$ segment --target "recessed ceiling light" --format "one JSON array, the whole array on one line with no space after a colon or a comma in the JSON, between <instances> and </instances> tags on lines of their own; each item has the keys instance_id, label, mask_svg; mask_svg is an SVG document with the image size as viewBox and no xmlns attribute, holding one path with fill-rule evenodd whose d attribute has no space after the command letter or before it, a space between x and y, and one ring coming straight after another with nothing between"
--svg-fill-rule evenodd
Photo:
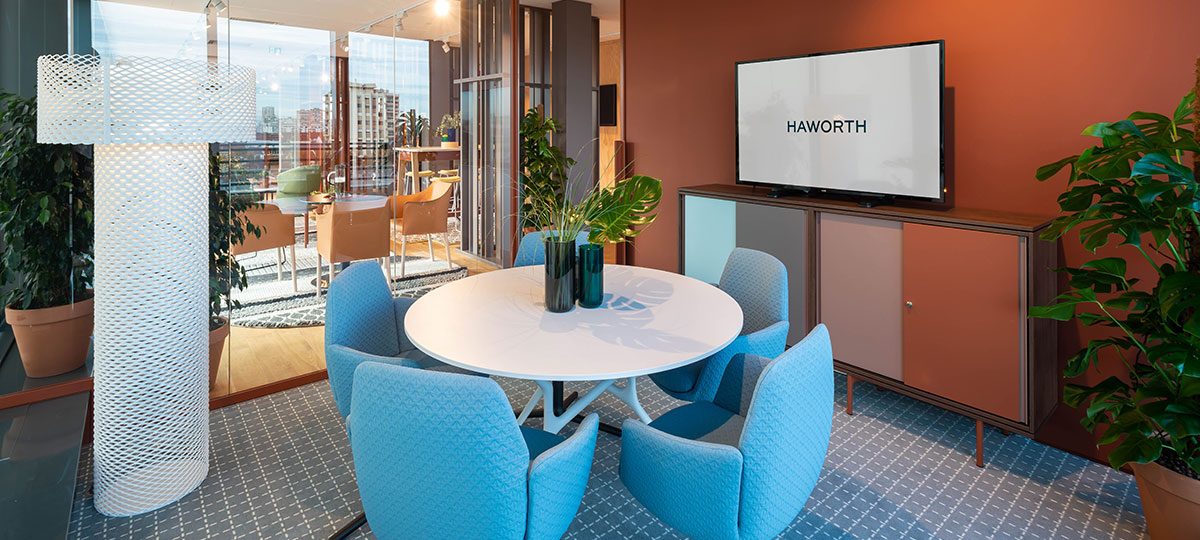
<instances>
[{"instance_id":1,"label":"recessed ceiling light","mask_svg":"<svg viewBox=\"0 0 1200 540\"><path fill-rule=\"evenodd\" d=\"M434 10L437 16L445 16L449 14L450 8L449 2L446 0L436 0L434 6Z\"/></svg>"}]
</instances>

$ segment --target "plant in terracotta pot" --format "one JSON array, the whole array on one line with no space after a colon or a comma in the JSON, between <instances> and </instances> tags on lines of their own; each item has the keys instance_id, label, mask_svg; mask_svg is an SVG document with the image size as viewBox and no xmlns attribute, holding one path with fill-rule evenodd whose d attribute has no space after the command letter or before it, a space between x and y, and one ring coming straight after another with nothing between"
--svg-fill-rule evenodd
<instances>
[{"instance_id":1,"label":"plant in terracotta pot","mask_svg":"<svg viewBox=\"0 0 1200 540\"><path fill-rule=\"evenodd\" d=\"M232 246L244 242L247 232L261 237L262 229L247 220L245 212L257 204L251 197L231 193L221 185L221 168L236 169L236 163L225 162L216 153L210 153L209 162L210 195L209 248L210 279L209 283L210 329L210 389L214 387L224 345L229 333L229 320L221 314L227 304L232 309L240 308L240 302L229 297L234 287L242 290L247 284L244 268L240 265L232 253Z\"/></svg>"},{"instance_id":2,"label":"plant in terracotta pot","mask_svg":"<svg viewBox=\"0 0 1200 540\"><path fill-rule=\"evenodd\" d=\"M0 240L5 246L4 256L0 260L0 280L6 319L12 327L25 371L29 377L47 377L70 372L85 363L93 326L93 301L91 292L93 247L92 196L92 160L78 148L67 145L39 144L36 140L36 100L10 94L0 94Z\"/></svg>"},{"instance_id":3,"label":"plant in terracotta pot","mask_svg":"<svg viewBox=\"0 0 1200 540\"><path fill-rule=\"evenodd\" d=\"M1049 179L1065 168L1069 170L1067 189L1058 199L1062 213L1042 236L1054 240L1076 230L1084 247L1090 251L1112 244L1127 246L1154 269L1150 279L1139 279L1128 272L1126 260L1116 257L1100 258L1063 271L1069 276L1069 289L1051 305L1031 308L1031 315L1063 321L1075 319L1084 325L1104 328L1106 337L1092 340L1068 360L1064 375L1073 379L1099 363L1102 353L1122 363L1123 372L1094 384L1067 384L1063 393L1066 405L1084 408L1083 426L1090 431L1101 430L1100 445L1114 444L1108 459L1113 468L1129 464L1135 473L1150 534L1155 538L1200 538L1200 272L1200 187L1197 183L1194 157L1200 146L1191 129L1195 93L1189 93L1171 116L1137 111L1124 120L1091 125L1082 133L1099 138L1099 145L1040 168L1036 175L1039 180Z\"/></svg>"}]
</instances>

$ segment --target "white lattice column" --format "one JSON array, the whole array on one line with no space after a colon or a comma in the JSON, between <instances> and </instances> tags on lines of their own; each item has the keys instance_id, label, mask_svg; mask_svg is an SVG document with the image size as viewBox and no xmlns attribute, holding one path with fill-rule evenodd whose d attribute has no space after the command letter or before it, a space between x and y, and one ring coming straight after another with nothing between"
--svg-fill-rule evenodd
<instances>
[{"instance_id":1,"label":"white lattice column","mask_svg":"<svg viewBox=\"0 0 1200 540\"><path fill-rule=\"evenodd\" d=\"M39 58L38 142L95 144L95 191L94 470L94 505L103 514L117 516L138 514L169 504L196 488L208 472L208 167L208 143L253 139L254 132L254 73L249 69L169 59L49 56Z\"/></svg>"}]
</instances>

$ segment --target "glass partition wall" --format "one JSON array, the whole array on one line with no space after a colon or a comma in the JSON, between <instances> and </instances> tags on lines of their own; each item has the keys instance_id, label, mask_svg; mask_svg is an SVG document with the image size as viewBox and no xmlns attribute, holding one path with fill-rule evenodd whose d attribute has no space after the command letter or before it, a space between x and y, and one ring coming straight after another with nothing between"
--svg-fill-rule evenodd
<instances>
[{"instance_id":1,"label":"glass partition wall","mask_svg":"<svg viewBox=\"0 0 1200 540\"><path fill-rule=\"evenodd\" d=\"M417 296L437 285L510 261L512 247L513 83L513 4L507 1L399 0L392 2L324 2L319 13L291 13L280 3L214 0L193 11L182 11L170 0L92 0L91 22L96 52L103 56L168 56L252 67L256 74L257 126L254 140L211 146L210 242L212 314L217 317L211 340L212 398L229 402L240 392L271 385L280 388L319 378L324 367L325 289L331 277L356 260L378 261L396 295ZM447 224L428 235L402 219L406 204L435 199L446 200Z\"/></svg>"}]
</instances>

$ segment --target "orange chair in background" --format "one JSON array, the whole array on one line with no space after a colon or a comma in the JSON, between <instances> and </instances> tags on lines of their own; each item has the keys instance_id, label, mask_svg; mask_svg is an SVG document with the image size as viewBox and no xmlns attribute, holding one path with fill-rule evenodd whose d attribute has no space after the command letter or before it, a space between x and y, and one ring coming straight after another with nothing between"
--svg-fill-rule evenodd
<instances>
[{"instance_id":1,"label":"orange chair in background","mask_svg":"<svg viewBox=\"0 0 1200 540\"><path fill-rule=\"evenodd\" d=\"M427 189L412 195L390 197L391 207L394 213L393 228L401 234L401 277L405 275L407 235L426 235L431 260L436 260L432 244L432 236L438 233L442 234L446 252L447 268L453 268L447 227L449 206L451 201L450 195L453 184L435 181Z\"/></svg>"},{"instance_id":2,"label":"orange chair in background","mask_svg":"<svg viewBox=\"0 0 1200 540\"><path fill-rule=\"evenodd\" d=\"M331 281L334 274L334 264L369 259L387 259L385 267L389 285L391 281L391 247L389 235L389 221L391 210L388 205L382 205L374 208L354 209L351 203L333 202L325 212L317 215L317 247L318 257L317 278L318 282L317 297L321 296L320 285L322 277L322 257L328 262Z\"/></svg>"},{"instance_id":3,"label":"orange chair in background","mask_svg":"<svg viewBox=\"0 0 1200 540\"><path fill-rule=\"evenodd\" d=\"M231 252L234 256L272 249L276 249L277 259L277 273L278 279L282 280L283 247L290 247L291 274L293 285L293 291L297 290L296 276L295 237L295 215L283 214L278 207L272 204L258 204L242 213L246 220L262 229L260 237L248 233L242 243L231 245Z\"/></svg>"}]
</instances>

